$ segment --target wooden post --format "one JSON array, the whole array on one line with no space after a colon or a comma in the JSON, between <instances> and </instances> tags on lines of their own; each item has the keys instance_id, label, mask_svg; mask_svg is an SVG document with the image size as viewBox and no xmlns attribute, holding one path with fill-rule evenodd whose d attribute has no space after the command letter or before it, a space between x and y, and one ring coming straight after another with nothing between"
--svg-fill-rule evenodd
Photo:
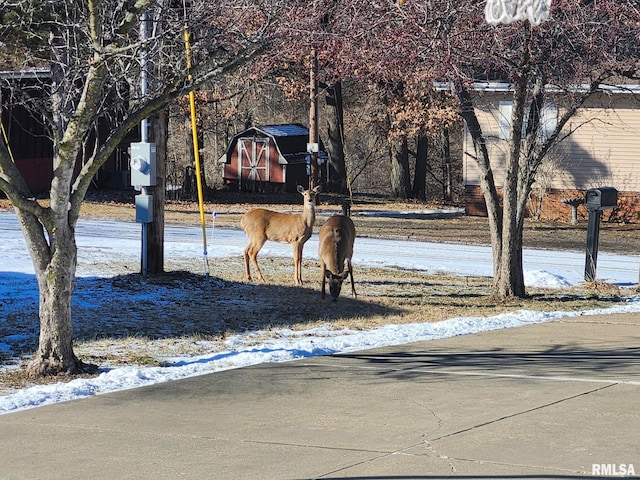
<instances>
[{"instance_id":1,"label":"wooden post","mask_svg":"<svg viewBox=\"0 0 640 480\"><path fill-rule=\"evenodd\" d=\"M155 187L149 187L150 192L153 196L153 222L148 225L147 248L147 270L149 274L160 274L164 272L164 235L165 217L164 213L166 190L166 162L168 127L168 110L162 110L152 123L152 138L157 147L156 154L156 171L157 179Z\"/></svg>"}]
</instances>

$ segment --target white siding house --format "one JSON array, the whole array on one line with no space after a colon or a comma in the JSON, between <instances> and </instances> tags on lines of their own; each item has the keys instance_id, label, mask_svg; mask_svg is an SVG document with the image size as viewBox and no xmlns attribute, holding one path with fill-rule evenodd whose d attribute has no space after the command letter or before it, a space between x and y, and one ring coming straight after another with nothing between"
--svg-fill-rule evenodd
<instances>
[{"instance_id":1,"label":"white siding house","mask_svg":"<svg viewBox=\"0 0 640 480\"><path fill-rule=\"evenodd\" d=\"M549 218L567 218L568 208L559 201L563 198L584 195L585 190L602 186L615 187L619 193L618 209L611 213L627 220L637 220L640 209L640 86L610 88L593 96L569 122L564 131L571 134L552 150L540 169L534 190L542 202L541 216ZM508 84L488 84L477 87L476 113L486 139L496 185L500 188L504 181L505 160L510 129L512 89ZM486 211L480 188L480 178L474 158L475 152L470 134L465 130L463 145L463 180L468 214L482 214ZM562 114L562 107L550 101L543 106L543 135L547 135L556 127L558 116Z\"/></svg>"}]
</instances>

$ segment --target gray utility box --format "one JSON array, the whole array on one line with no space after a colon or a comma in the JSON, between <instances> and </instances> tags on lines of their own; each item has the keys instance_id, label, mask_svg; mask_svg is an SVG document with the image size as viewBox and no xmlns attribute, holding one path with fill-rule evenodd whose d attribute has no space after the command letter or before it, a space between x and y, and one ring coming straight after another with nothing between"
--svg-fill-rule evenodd
<instances>
[{"instance_id":1,"label":"gray utility box","mask_svg":"<svg viewBox=\"0 0 640 480\"><path fill-rule=\"evenodd\" d=\"M136 222L143 223L153 223L153 196L151 195L140 194L135 196L136 218Z\"/></svg>"},{"instance_id":2,"label":"gray utility box","mask_svg":"<svg viewBox=\"0 0 640 480\"><path fill-rule=\"evenodd\" d=\"M587 210L603 210L613 208L617 205L618 191L612 187L601 187L588 190L585 195L585 201L584 203Z\"/></svg>"},{"instance_id":3,"label":"gray utility box","mask_svg":"<svg viewBox=\"0 0 640 480\"><path fill-rule=\"evenodd\" d=\"M138 143L131 143L130 147L131 185L135 187L156 186L156 146L154 143L140 142Z\"/></svg>"}]
</instances>

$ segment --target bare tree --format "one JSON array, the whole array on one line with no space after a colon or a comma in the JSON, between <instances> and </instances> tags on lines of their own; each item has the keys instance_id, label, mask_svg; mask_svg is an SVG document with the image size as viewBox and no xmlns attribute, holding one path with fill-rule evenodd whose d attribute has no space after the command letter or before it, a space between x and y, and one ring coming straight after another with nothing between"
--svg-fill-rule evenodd
<instances>
[{"instance_id":1,"label":"bare tree","mask_svg":"<svg viewBox=\"0 0 640 480\"><path fill-rule=\"evenodd\" d=\"M22 105L44 114L53 144L53 175L48 204L35 199L10 156L8 145L0 139L0 188L13 204L34 264L40 295L40 335L38 348L27 369L31 375L76 373L87 367L74 354L71 299L75 284L77 257L75 230L82 202L92 179L120 142L145 119L204 82L223 81L224 77L264 51L274 37L273 20L280 5L278 1L259 2L225 1L213 2L194 0L173 8L175 2L148 0L125 2L118 0L8 0L3 3L2 19L14 11L13 21L0 24L0 36L21 54L19 62L14 56L11 67L22 71L34 67L49 67L50 77L23 99ZM186 5L192 30L199 32L193 46L193 63L190 80L185 67L183 35ZM153 70L148 72L151 86L146 96L141 96L137 82L141 71L141 55L143 51L154 60ZM140 18L145 11L152 19L155 26L147 39L141 41L137 32ZM91 140L95 125L108 124L108 135ZM82 167L77 175L73 172L84 152ZM16 87L8 82L4 88Z\"/></svg>"},{"instance_id":2,"label":"bare tree","mask_svg":"<svg viewBox=\"0 0 640 480\"><path fill-rule=\"evenodd\" d=\"M489 26L484 19L482 2L462 2L454 0L445 0L428 5L419 2L407 2L405 6L408 43L413 49L418 43L424 46L425 59L439 66L434 79L449 80L459 101L459 111L473 140L474 154L488 215L492 241L494 265L493 294L498 297L525 296L522 262L522 239L527 201L539 167L551 148L572 133L569 121L588 98L601 90L605 82L614 83L627 77L637 80L640 66L640 52L637 27L640 17L637 3L633 1L604 0L596 2L553 1L550 19L538 26L522 21L507 25ZM506 158L504 182L500 191L494 179L494 167L488 146L490 140L483 131L477 116L481 96L474 90L474 82L491 80L511 84L512 111ZM553 129L547 130L543 119L543 109L546 101L553 101L558 107L558 117Z\"/></svg>"}]
</instances>

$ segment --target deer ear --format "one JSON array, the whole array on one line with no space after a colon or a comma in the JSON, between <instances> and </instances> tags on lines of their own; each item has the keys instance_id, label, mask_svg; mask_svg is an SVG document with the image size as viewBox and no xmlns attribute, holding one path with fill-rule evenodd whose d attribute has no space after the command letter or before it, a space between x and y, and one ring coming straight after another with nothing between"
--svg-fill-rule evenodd
<instances>
[{"instance_id":1,"label":"deer ear","mask_svg":"<svg viewBox=\"0 0 640 480\"><path fill-rule=\"evenodd\" d=\"M327 280L331 280L333 275L329 270L326 270L325 273L325 277Z\"/></svg>"},{"instance_id":2,"label":"deer ear","mask_svg":"<svg viewBox=\"0 0 640 480\"><path fill-rule=\"evenodd\" d=\"M322 189L321 185L316 186L313 190L315 193L319 193L322 192Z\"/></svg>"},{"instance_id":3,"label":"deer ear","mask_svg":"<svg viewBox=\"0 0 640 480\"><path fill-rule=\"evenodd\" d=\"M345 271L340 275L341 279L341 280L345 280L348 276L349 275L349 271L347 271L349 270Z\"/></svg>"},{"instance_id":4,"label":"deer ear","mask_svg":"<svg viewBox=\"0 0 640 480\"><path fill-rule=\"evenodd\" d=\"M297 191L302 194L304 193L305 189L301 185L297 185Z\"/></svg>"}]
</instances>

